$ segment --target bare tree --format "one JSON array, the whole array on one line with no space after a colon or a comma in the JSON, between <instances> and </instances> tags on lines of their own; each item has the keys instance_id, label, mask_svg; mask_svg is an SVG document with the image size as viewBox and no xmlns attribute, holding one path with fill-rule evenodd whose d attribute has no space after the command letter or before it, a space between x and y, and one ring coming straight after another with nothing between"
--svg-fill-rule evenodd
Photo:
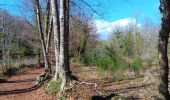
<instances>
[{"instance_id":1,"label":"bare tree","mask_svg":"<svg viewBox=\"0 0 170 100\"><path fill-rule=\"evenodd\" d=\"M69 30L70 17L70 13L69 15L70 11L70 0L66 0L66 9L65 7L66 12L65 10L66 16L65 14L66 19L65 23L66 27L65 25L66 31L65 38L65 42L64 47L65 51L64 55L65 53L65 59L64 63L65 63L67 67L66 66L67 75L69 76L71 74L69 60L69 32L70 28Z\"/></svg>"},{"instance_id":2,"label":"bare tree","mask_svg":"<svg viewBox=\"0 0 170 100\"><path fill-rule=\"evenodd\" d=\"M51 40L52 26L53 25L52 22L52 17L50 20L50 9L51 11L50 6L50 2L52 1L48 0L47 0L46 5L46 14L45 27L45 38L44 36L46 43L46 54L49 55L49 49ZM48 56L47 58L49 70L50 73L52 73L52 69L50 63L49 64L50 59Z\"/></svg>"},{"instance_id":3,"label":"bare tree","mask_svg":"<svg viewBox=\"0 0 170 100\"><path fill-rule=\"evenodd\" d=\"M47 41L48 30L49 31L49 25L50 23L49 23L50 22L50 0L47 0L47 3L46 3L46 20L45 20L45 40ZM46 42L47 43L47 42ZM46 45L47 45L47 44Z\"/></svg>"},{"instance_id":4,"label":"bare tree","mask_svg":"<svg viewBox=\"0 0 170 100\"><path fill-rule=\"evenodd\" d=\"M161 12L163 16L162 15L162 20L161 29L159 33L159 50L160 56L159 54L160 59L159 61L160 65L160 69L159 71L160 75L160 79L159 90L161 100L170 100L170 98L168 88L168 77L169 71L167 52L167 48L169 36L170 30L170 1L168 0L160 0L160 12Z\"/></svg>"},{"instance_id":5,"label":"bare tree","mask_svg":"<svg viewBox=\"0 0 170 100\"><path fill-rule=\"evenodd\" d=\"M53 18L50 19L49 27L47 35L46 48L46 52L49 53L49 48L51 44L51 37L53 29Z\"/></svg>"},{"instance_id":6,"label":"bare tree","mask_svg":"<svg viewBox=\"0 0 170 100\"><path fill-rule=\"evenodd\" d=\"M58 6L58 0L51 0L51 6L52 4L51 8L52 6L52 12L53 24L54 38L55 52L56 67L54 78L55 82L57 79L58 75L59 61L59 40L60 34L59 25L59 21Z\"/></svg>"},{"instance_id":7,"label":"bare tree","mask_svg":"<svg viewBox=\"0 0 170 100\"><path fill-rule=\"evenodd\" d=\"M5 20L3 15L2 20L2 26L3 40L3 53L2 51L3 56L4 66L7 67L6 62L6 51L5 53L6 45L6 41L5 28Z\"/></svg>"},{"instance_id":8,"label":"bare tree","mask_svg":"<svg viewBox=\"0 0 170 100\"><path fill-rule=\"evenodd\" d=\"M62 92L66 84L66 78L67 80L66 73L66 64L64 62L66 57L65 56L65 51L66 51L64 47L65 47L65 41L66 43L65 38L66 34L67 36L66 29L66 24L65 26L66 22L65 24L66 18L66 0L60 0L60 48L59 63L59 75L62 80L61 88L61 92Z\"/></svg>"},{"instance_id":9,"label":"bare tree","mask_svg":"<svg viewBox=\"0 0 170 100\"><path fill-rule=\"evenodd\" d=\"M39 33L42 47L44 59L45 67L45 72L48 72L48 64L46 51L46 47L45 43L44 36L42 28L41 16L40 9L39 0L35 0L36 16L37 17L38 29Z\"/></svg>"}]
</instances>

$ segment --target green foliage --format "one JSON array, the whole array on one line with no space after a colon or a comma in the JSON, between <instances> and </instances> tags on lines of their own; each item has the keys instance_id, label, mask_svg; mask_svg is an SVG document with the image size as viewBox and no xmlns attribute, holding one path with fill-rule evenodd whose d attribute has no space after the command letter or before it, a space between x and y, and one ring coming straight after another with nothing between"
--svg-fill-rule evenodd
<instances>
[{"instance_id":1,"label":"green foliage","mask_svg":"<svg viewBox=\"0 0 170 100\"><path fill-rule=\"evenodd\" d=\"M62 81L60 80L56 81L56 82L52 80L51 80L46 88L47 93L51 95L52 94L58 93L57 92L60 88Z\"/></svg>"},{"instance_id":2,"label":"green foliage","mask_svg":"<svg viewBox=\"0 0 170 100\"><path fill-rule=\"evenodd\" d=\"M62 92L61 96L60 96L59 100L66 100L65 96L66 96L65 92Z\"/></svg>"},{"instance_id":3,"label":"green foliage","mask_svg":"<svg viewBox=\"0 0 170 100\"><path fill-rule=\"evenodd\" d=\"M133 37L131 32L127 32L129 33L124 37L122 47L123 52L125 55L132 56L133 54Z\"/></svg>"},{"instance_id":4,"label":"green foliage","mask_svg":"<svg viewBox=\"0 0 170 100\"><path fill-rule=\"evenodd\" d=\"M85 51L86 43L83 39L82 41L81 39L79 47L80 48L79 52L82 53Z\"/></svg>"},{"instance_id":5,"label":"green foliage","mask_svg":"<svg viewBox=\"0 0 170 100\"><path fill-rule=\"evenodd\" d=\"M123 50L122 47L123 49L123 37L122 32L119 31L121 30L118 30L114 32L115 35L113 37L108 46L108 47L114 51L115 52L119 54L122 54Z\"/></svg>"},{"instance_id":6,"label":"green foliage","mask_svg":"<svg viewBox=\"0 0 170 100\"><path fill-rule=\"evenodd\" d=\"M104 71L108 71L112 74L114 81L119 80L124 78L123 73L123 72L129 68L129 64L127 63L119 57L117 56L110 56L106 55L108 56L96 57L86 57L84 58L84 62L82 63L89 64L99 67L98 68L98 72L99 70L100 75L104 75L103 74Z\"/></svg>"},{"instance_id":7,"label":"green foliage","mask_svg":"<svg viewBox=\"0 0 170 100\"><path fill-rule=\"evenodd\" d=\"M79 59L79 61L84 64L88 64L87 65L91 63L91 57L83 56L85 57L81 56L77 58Z\"/></svg>"},{"instance_id":8,"label":"green foliage","mask_svg":"<svg viewBox=\"0 0 170 100\"><path fill-rule=\"evenodd\" d=\"M139 32L138 32L136 33L135 34L135 48L136 56L140 56L141 52L142 40L141 36Z\"/></svg>"},{"instance_id":9,"label":"green foliage","mask_svg":"<svg viewBox=\"0 0 170 100\"><path fill-rule=\"evenodd\" d=\"M100 74L103 72L111 72L112 75L114 80L120 80L124 78L124 72L128 70L132 70L137 73L139 73L140 70L145 63L148 64L145 66L152 66L154 59L140 59L143 58L146 56L149 56L150 58L150 51L153 50L154 46L155 45L150 46L150 41L148 42L149 41L144 42L145 38L141 33L136 30L131 29L126 31L128 33L125 33L125 31L120 31L119 29L115 31L114 30L113 37L112 36L111 40L102 42L95 46L90 54L91 55L79 55L79 57L77 57L78 61L86 65L92 65L97 66ZM82 49L83 47L83 41L80 46ZM141 54L145 52L147 51L148 52L144 55ZM145 40L148 40L148 36L147 39Z\"/></svg>"},{"instance_id":10,"label":"green foliage","mask_svg":"<svg viewBox=\"0 0 170 100\"><path fill-rule=\"evenodd\" d=\"M0 33L0 41L2 41L4 37L3 38L3 33Z\"/></svg>"},{"instance_id":11,"label":"green foliage","mask_svg":"<svg viewBox=\"0 0 170 100\"><path fill-rule=\"evenodd\" d=\"M140 72L139 71L142 66L142 59L140 57L136 57L136 59L135 57L131 65L131 69L136 72Z\"/></svg>"},{"instance_id":12,"label":"green foliage","mask_svg":"<svg viewBox=\"0 0 170 100\"><path fill-rule=\"evenodd\" d=\"M19 56L23 56L24 55L26 51L26 47L20 44L13 44L11 45L10 45L9 49L8 49L11 56L17 56L15 55Z\"/></svg>"},{"instance_id":13,"label":"green foliage","mask_svg":"<svg viewBox=\"0 0 170 100\"><path fill-rule=\"evenodd\" d=\"M143 40L141 36L141 34L142 33L138 32L129 31L125 34L119 30L118 30L114 32L114 35L111 42L109 46L115 49L116 53L117 53L122 56L126 56L131 57L140 56L141 54L141 46L143 45L142 43L143 41L141 40Z\"/></svg>"},{"instance_id":14,"label":"green foliage","mask_svg":"<svg viewBox=\"0 0 170 100\"><path fill-rule=\"evenodd\" d=\"M119 50L128 49L129 49L128 53L130 56L133 49L131 48L132 44L131 35L130 33L126 38L125 42L124 40L120 43L124 43L126 45L124 46L119 44L119 48L116 48L113 44L105 46L104 45L100 45L100 46L95 48L91 56L87 56L79 57L79 60L81 63L93 65L98 67L98 71L101 73L105 71L109 71L112 74L114 81L120 80L124 78L124 75L123 75L126 70L129 69L133 70L135 72L139 72L139 71L142 66L142 61L140 57L135 57L132 63L130 63L124 59L121 59L124 57L121 51ZM118 32L116 37L120 39L120 32L119 34ZM114 41L117 41L115 38Z\"/></svg>"},{"instance_id":15,"label":"green foliage","mask_svg":"<svg viewBox=\"0 0 170 100\"><path fill-rule=\"evenodd\" d=\"M106 55L112 59L114 61L116 61L116 57L117 57L115 48L111 47L113 46L109 47L106 46L105 51Z\"/></svg>"}]
</instances>

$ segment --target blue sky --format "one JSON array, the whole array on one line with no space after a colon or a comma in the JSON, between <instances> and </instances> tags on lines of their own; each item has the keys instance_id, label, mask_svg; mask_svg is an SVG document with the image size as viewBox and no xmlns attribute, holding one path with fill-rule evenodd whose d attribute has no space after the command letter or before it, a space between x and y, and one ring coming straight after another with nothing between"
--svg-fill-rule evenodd
<instances>
[{"instance_id":1,"label":"blue sky","mask_svg":"<svg viewBox=\"0 0 170 100\"><path fill-rule=\"evenodd\" d=\"M159 10L159 0L88 0L88 3L92 5L98 4L98 1L100 1L100 6L95 8L98 12L104 14L104 19L103 19L99 16L96 15L95 17L95 21L97 28L99 34L101 39L105 39L108 37L114 26L125 26L132 23L135 23L138 25L138 26L142 26L147 19L148 21L148 19L153 23L157 25L159 25L161 20ZM137 19L137 23L136 23L136 19Z\"/></svg>"},{"instance_id":2,"label":"blue sky","mask_svg":"<svg viewBox=\"0 0 170 100\"><path fill-rule=\"evenodd\" d=\"M104 19L99 16L95 15L94 19L97 27L97 30L100 31L99 33L101 37L101 38L105 39L107 34L108 34L109 30L112 30L108 27L114 24L126 24L133 23L135 18L137 18L138 21L137 24L141 25L144 23L145 19L150 19L153 23L158 24L160 24L160 15L158 7L159 7L159 0L83 0L85 1L90 5L98 12L101 14L103 14ZM9 4L7 5L0 5L0 8L4 8L10 12L11 14L20 16L24 16L22 9L22 0L0 0L0 4ZM25 15L30 15L29 12ZM11 6L13 5L19 5L17 6ZM103 28L103 30L100 29ZM98 5L100 6L95 6ZM86 8L88 8L87 6Z\"/></svg>"},{"instance_id":3,"label":"blue sky","mask_svg":"<svg viewBox=\"0 0 170 100\"><path fill-rule=\"evenodd\" d=\"M24 6L23 5L23 1L25 0L0 0L0 9L4 9L8 11L10 14L18 16L29 19L32 18L32 14L31 11L30 12L27 8L26 10Z\"/></svg>"},{"instance_id":4,"label":"blue sky","mask_svg":"<svg viewBox=\"0 0 170 100\"><path fill-rule=\"evenodd\" d=\"M125 18L136 17L134 16L138 17L140 22L142 22L142 19L147 17L151 19L152 19L152 21L156 23L160 23L160 19L158 18L160 18L159 11L158 6L159 8L159 0L98 0L99 1L101 2L101 6L96 8L99 12L103 12L104 14L104 16L105 20L112 21L113 21ZM96 0L88 0L89 2L93 1L94 5L96 3L97 5L97 2L94 2L94 1L98 1ZM101 19L98 17L97 17L97 18Z\"/></svg>"},{"instance_id":5,"label":"blue sky","mask_svg":"<svg viewBox=\"0 0 170 100\"><path fill-rule=\"evenodd\" d=\"M21 10L22 8L22 0L0 0L0 9L5 9L9 12L14 15L21 16L22 16Z\"/></svg>"}]
</instances>

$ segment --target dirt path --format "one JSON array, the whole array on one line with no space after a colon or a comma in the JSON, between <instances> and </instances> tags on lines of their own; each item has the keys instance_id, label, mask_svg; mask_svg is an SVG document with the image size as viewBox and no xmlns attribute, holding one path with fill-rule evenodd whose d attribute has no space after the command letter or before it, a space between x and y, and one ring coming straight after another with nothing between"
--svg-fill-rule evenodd
<instances>
[{"instance_id":1,"label":"dirt path","mask_svg":"<svg viewBox=\"0 0 170 100\"><path fill-rule=\"evenodd\" d=\"M51 100L52 98L46 94L42 92L43 87L38 88L38 87L34 86L36 85L36 78L42 71L42 69L38 68L31 68L20 74L12 77L7 80L8 81L4 83L0 83L0 100Z\"/></svg>"},{"instance_id":2,"label":"dirt path","mask_svg":"<svg viewBox=\"0 0 170 100\"><path fill-rule=\"evenodd\" d=\"M124 80L115 83L108 73L102 74L97 71L96 67L87 66L83 66L79 64L73 64L71 65L72 73L73 75L78 77L79 80L86 82L96 83L97 87L94 86L94 84L76 84L71 90L67 91L65 100L109 100L113 98L116 100L118 100L114 98L124 97L129 98L131 99L124 99L127 100L134 100L138 99L143 100L153 100L154 96L157 95L157 88L156 81L153 81L156 79L157 73L156 74L152 73L156 71L154 71L150 70L141 76L130 79L128 78ZM51 95L48 95L44 90L44 86L43 86L39 88L35 87L36 81L35 81L37 76L42 72L42 69L38 68L32 68L18 75L12 77L8 79L8 81L4 83L0 83L0 100L54 100ZM133 97L134 99L131 98Z\"/></svg>"}]
</instances>

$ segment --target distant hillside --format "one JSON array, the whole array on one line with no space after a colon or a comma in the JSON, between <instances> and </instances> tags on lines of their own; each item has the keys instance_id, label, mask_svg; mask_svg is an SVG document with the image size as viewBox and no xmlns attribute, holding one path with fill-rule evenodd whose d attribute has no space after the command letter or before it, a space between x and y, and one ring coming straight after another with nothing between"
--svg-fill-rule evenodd
<instances>
[{"instance_id":1,"label":"distant hillside","mask_svg":"<svg viewBox=\"0 0 170 100\"><path fill-rule=\"evenodd\" d=\"M5 48L10 47L10 45L17 44L21 44L25 46L27 47L25 48L33 48L35 47L35 43L36 43L38 37L36 35L34 26L28 21L25 19L18 16L14 16L10 14L6 11L4 10L0 10L0 17L1 19L4 18L5 30L5 37L6 45L7 47ZM0 51L2 51L3 37L1 37L0 42ZM2 21L0 21L0 28L2 25ZM1 32L0 34L2 34ZM37 38L35 38L36 36Z\"/></svg>"}]
</instances>

